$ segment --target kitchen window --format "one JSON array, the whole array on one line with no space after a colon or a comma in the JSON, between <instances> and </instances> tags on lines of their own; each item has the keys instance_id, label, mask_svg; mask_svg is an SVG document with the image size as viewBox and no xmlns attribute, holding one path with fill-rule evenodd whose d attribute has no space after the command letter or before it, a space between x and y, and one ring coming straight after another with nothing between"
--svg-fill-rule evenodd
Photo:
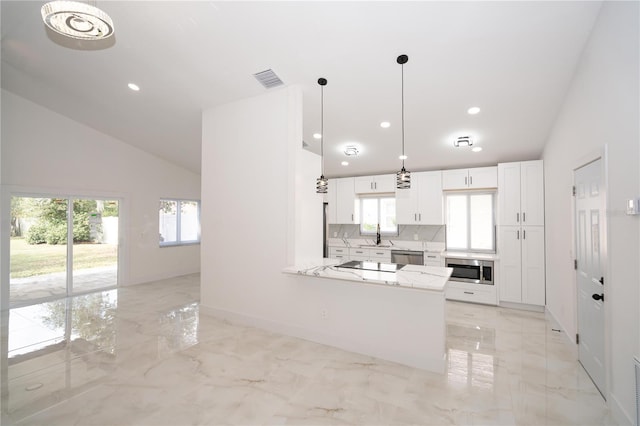
<instances>
[{"instance_id":1,"label":"kitchen window","mask_svg":"<svg viewBox=\"0 0 640 426\"><path fill-rule=\"evenodd\" d=\"M396 220L396 206L395 197L362 197L359 199L360 209L360 233L363 235L375 235L377 232L377 226L380 225L380 230L381 234L390 235L397 235L398 231Z\"/></svg>"},{"instance_id":2,"label":"kitchen window","mask_svg":"<svg viewBox=\"0 0 640 426\"><path fill-rule=\"evenodd\" d=\"M446 245L448 250L483 252L495 252L495 193L480 192L458 193L460 192L446 194Z\"/></svg>"},{"instance_id":3,"label":"kitchen window","mask_svg":"<svg viewBox=\"0 0 640 426\"><path fill-rule=\"evenodd\" d=\"M195 200L187 200L161 199L159 205L159 229L160 247L169 246L193 244L200 242L200 202Z\"/></svg>"}]
</instances>

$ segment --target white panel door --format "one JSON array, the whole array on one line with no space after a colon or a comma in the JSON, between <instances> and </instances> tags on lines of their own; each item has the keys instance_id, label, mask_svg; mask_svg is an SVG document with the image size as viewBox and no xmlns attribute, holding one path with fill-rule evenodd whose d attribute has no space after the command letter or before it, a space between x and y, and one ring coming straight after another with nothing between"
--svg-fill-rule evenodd
<instances>
[{"instance_id":1,"label":"white panel door","mask_svg":"<svg viewBox=\"0 0 640 426\"><path fill-rule=\"evenodd\" d=\"M474 189L487 188L496 188L498 185L497 166L493 166L491 167L486 167L469 169L469 183L468 187Z\"/></svg>"},{"instance_id":2,"label":"white panel door","mask_svg":"<svg viewBox=\"0 0 640 426\"><path fill-rule=\"evenodd\" d=\"M505 226L520 226L521 215L520 210L521 186L520 162L514 163L502 163L498 165L498 178L499 182L498 191L498 224Z\"/></svg>"},{"instance_id":3,"label":"white panel door","mask_svg":"<svg viewBox=\"0 0 640 426\"><path fill-rule=\"evenodd\" d=\"M520 227L498 227L499 241L500 265L500 278L499 287L500 301L514 302L518 303L522 303L522 287L521 244L521 232Z\"/></svg>"},{"instance_id":4,"label":"white panel door","mask_svg":"<svg viewBox=\"0 0 640 426\"><path fill-rule=\"evenodd\" d=\"M578 330L579 338L579 359L587 372L603 395L605 390L606 375L604 365L604 334L605 288L602 264L602 254L605 248L601 246L604 227L603 201L604 199L601 169L601 159L582 167L574 172L574 180L576 188L575 206L577 265Z\"/></svg>"},{"instance_id":5,"label":"white panel door","mask_svg":"<svg viewBox=\"0 0 640 426\"><path fill-rule=\"evenodd\" d=\"M522 225L533 226L540 226L544 225L544 187L543 164L542 160L536 161L521 162L521 220Z\"/></svg>"},{"instance_id":6,"label":"white panel door","mask_svg":"<svg viewBox=\"0 0 640 426\"><path fill-rule=\"evenodd\" d=\"M540 226L527 226L521 228L522 236L522 303L544 306L546 302L545 278L544 237L544 227Z\"/></svg>"}]
</instances>

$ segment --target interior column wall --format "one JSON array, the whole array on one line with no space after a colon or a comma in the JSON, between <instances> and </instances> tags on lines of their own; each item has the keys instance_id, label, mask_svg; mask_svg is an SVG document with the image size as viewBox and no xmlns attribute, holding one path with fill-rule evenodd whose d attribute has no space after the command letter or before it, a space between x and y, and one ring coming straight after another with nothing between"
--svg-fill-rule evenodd
<instances>
[{"instance_id":1,"label":"interior column wall","mask_svg":"<svg viewBox=\"0 0 640 426\"><path fill-rule=\"evenodd\" d=\"M640 233L640 221L638 217L625 215L626 200L640 195L640 180L638 163L630 160L639 156L640 145L638 96L639 92L639 4L635 2L604 2L599 16L579 63L569 92L544 150L545 172L547 308L573 339L577 330L577 299L573 266L572 207L571 187L573 182L573 171L580 159L606 146L608 153L608 253L606 293L606 306L610 320L608 331L610 339L610 391L608 401L615 417L621 423L631 423L635 416L633 358L640 346L638 309L640 273L637 266L640 255L640 239L629 237Z\"/></svg>"}]
</instances>

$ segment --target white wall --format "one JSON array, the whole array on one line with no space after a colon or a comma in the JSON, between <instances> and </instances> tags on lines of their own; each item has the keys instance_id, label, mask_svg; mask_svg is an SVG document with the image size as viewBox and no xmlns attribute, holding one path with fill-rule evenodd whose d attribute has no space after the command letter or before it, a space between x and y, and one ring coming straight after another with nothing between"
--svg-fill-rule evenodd
<instances>
[{"instance_id":1,"label":"white wall","mask_svg":"<svg viewBox=\"0 0 640 426\"><path fill-rule=\"evenodd\" d=\"M640 196L640 180L638 162L640 148L639 119L639 2L604 2L599 17L583 54L564 104L544 150L545 176L547 291L547 307L571 337L576 335L576 296L572 246L572 198L569 193L572 183L572 170L583 157L606 146L608 150L608 265L608 279L606 285L606 307L610 313L611 367L609 404L619 423L631 422L635 415L634 384L632 357L639 349L640 318L638 312L640 272L637 267L640 256L640 217L624 215L625 199Z\"/></svg>"},{"instance_id":2,"label":"white wall","mask_svg":"<svg viewBox=\"0 0 640 426\"><path fill-rule=\"evenodd\" d=\"M5 199L9 191L32 191L91 196L122 196L123 200L121 213L124 258L126 268L121 284L133 284L200 271L200 245L165 248L159 248L158 233L158 202L161 197L200 199L200 176L38 105L3 89L2 98L1 180ZM3 224L8 223L8 206L2 206ZM2 256L6 262L6 250Z\"/></svg>"}]
</instances>

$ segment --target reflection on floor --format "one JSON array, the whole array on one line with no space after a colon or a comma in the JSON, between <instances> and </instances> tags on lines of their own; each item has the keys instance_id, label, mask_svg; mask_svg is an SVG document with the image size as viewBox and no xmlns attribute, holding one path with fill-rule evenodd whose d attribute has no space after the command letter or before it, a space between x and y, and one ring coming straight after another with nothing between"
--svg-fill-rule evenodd
<instances>
[{"instance_id":1,"label":"reflection on floor","mask_svg":"<svg viewBox=\"0 0 640 426\"><path fill-rule=\"evenodd\" d=\"M12 306L20 305L39 299L55 297L63 297L67 291L67 277L66 272L54 273L39 275L23 278L10 278L10 302ZM118 272L117 265L106 266L77 270L74 271L73 280L74 292L86 292L115 286L117 283L117 276Z\"/></svg>"},{"instance_id":2,"label":"reflection on floor","mask_svg":"<svg viewBox=\"0 0 640 426\"><path fill-rule=\"evenodd\" d=\"M542 314L460 303L447 303L447 369L445 374L435 374L301 340L224 322L198 313L199 278L198 274L7 311L2 318L2 424L80 425L295 424L527 424L531 425L554 424L598 425L611 423L603 400L576 360L575 348L547 322Z\"/></svg>"}]
</instances>

